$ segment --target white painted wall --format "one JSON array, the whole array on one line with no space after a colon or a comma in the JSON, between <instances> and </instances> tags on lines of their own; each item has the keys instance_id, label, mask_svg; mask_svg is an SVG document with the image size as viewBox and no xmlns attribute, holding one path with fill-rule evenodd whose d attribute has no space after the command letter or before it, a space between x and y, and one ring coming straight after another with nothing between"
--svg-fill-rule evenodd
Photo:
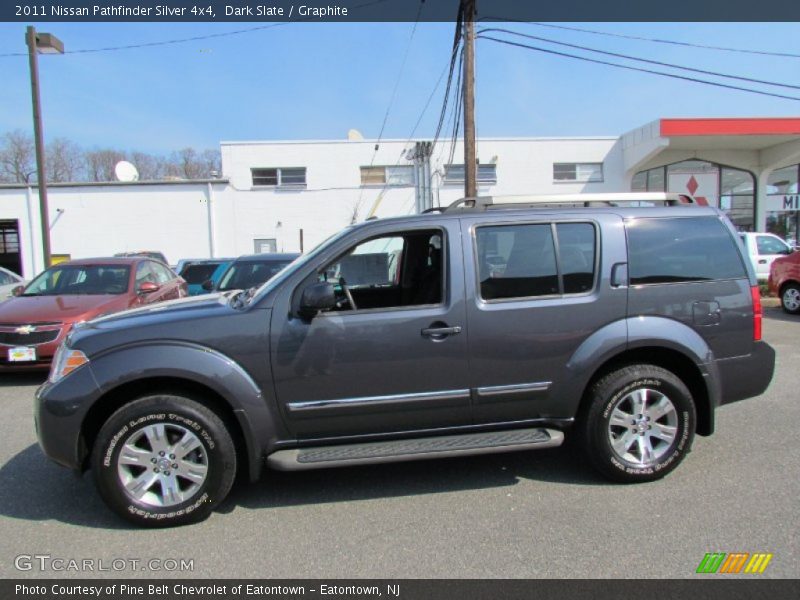
<instances>
[{"instance_id":1,"label":"white painted wall","mask_svg":"<svg viewBox=\"0 0 800 600\"><path fill-rule=\"evenodd\" d=\"M209 226L212 230L215 256L235 256L254 252L254 239L276 238L278 251L293 252L300 251L300 228L304 235L305 251L350 224L355 212L359 221L374 213L380 217L410 214L415 211L415 187L360 186L360 166L411 165L404 152L413 148L415 143L397 140L382 141L376 153L374 141L225 142L221 143L223 180L212 182L167 182L156 184L50 185L51 252L79 258L108 255L127 250L161 250L172 263L187 257L210 256ZM480 139L477 146L479 162L497 164L497 184L479 187L483 195L627 191L621 147L618 138L534 138L530 139ZM0 219L19 220L23 260L23 276L32 277L42 269L37 190L18 186L0 186ZM250 168L301 167L308 169L306 189L253 188ZM604 162L604 182L588 184L552 182L554 162ZM442 178L450 152L446 143L435 148L432 158L434 204L447 205L463 196L463 184L444 184ZM459 142L454 151L454 164L463 163L463 148ZM209 195L211 199L211 226L209 219Z\"/></svg>"}]
</instances>

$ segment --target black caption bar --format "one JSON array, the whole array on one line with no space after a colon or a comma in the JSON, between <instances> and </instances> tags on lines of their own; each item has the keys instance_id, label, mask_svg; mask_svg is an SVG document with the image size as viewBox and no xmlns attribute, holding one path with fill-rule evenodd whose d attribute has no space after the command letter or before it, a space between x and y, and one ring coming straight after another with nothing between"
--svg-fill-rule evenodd
<instances>
[{"instance_id":1,"label":"black caption bar","mask_svg":"<svg viewBox=\"0 0 800 600\"><path fill-rule=\"evenodd\" d=\"M86 22L175 22L314 21L366 22L395 21L455 21L460 0L308 0L294 1L241 0L4 0L0 9L0 21L19 22L75 21ZM487 21L603 21L608 22L631 21L672 21L685 22L708 21L800 21L800 2L794 0L578 0L477 0L478 17Z\"/></svg>"},{"instance_id":2,"label":"black caption bar","mask_svg":"<svg viewBox=\"0 0 800 600\"><path fill-rule=\"evenodd\" d=\"M342 598L353 600L380 598L386 600L438 600L455 597L461 600L484 600L488 598L518 599L560 597L578 600L594 600L647 597L653 600L700 598L707 600L751 600L755 598L768 598L772 600L795 599L800 596L800 583L796 580L726 579L704 579L699 577L691 580L366 580L144 580L0 580L0 596L5 600L84 600L90 598L101 600L169 600L186 599L209 600L319 599Z\"/></svg>"}]
</instances>

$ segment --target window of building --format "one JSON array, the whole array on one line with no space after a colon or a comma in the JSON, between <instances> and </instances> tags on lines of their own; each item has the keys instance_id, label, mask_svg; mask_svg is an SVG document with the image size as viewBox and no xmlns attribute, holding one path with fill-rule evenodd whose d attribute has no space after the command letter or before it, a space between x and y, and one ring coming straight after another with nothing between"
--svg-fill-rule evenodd
<instances>
[{"instance_id":1,"label":"window of building","mask_svg":"<svg viewBox=\"0 0 800 600\"><path fill-rule=\"evenodd\" d=\"M284 186L302 186L306 185L306 167L286 167L284 168L252 168L251 171L253 186L273 186L277 187Z\"/></svg>"},{"instance_id":2,"label":"window of building","mask_svg":"<svg viewBox=\"0 0 800 600\"><path fill-rule=\"evenodd\" d=\"M493 184L497 182L496 168L496 164L479 164L477 170L477 182L480 184ZM459 165L454 164L445 166L444 183L463 183L465 180L465 169L463 164Z\"/></svg>"},{"instance_id":3,"label":"window of building","mask_svg":"<svg viewBox=\"0 0 800 600\"><path fill-rule=\"evenodd\" d=\"M775 170L768 176L767 187L767 193L766 230L786 240L793 246L800 245L800 212L797 208L800 204L798 197L800 190L798 183L800 176L800 165L794 165Z\"/></svg>"},{"instance_id":4,"label":"window of building","mask_svg":"<svg viewBox=\"0 0 800 600\"><path fill-rule=\"evenodd\" d=\"M692 159L639 172L634 175L631 185L632 191L688 193L702 203L721 208L738 229L744 231L753 231L755 223L755 178L750 172L701 160Z\"/></svg>"},{"instance_id":5,"label":"window of building","mask_svg":"<svg viewBox=\"0 0 800 600\"><path fill-rule=\"evenodd\" d=\"M369 167L361 166L361 185L413 186L415 181L413 166L373 166Z\"/></svg>"},{"instance_id":6,"label":"window of building","mask_svg":"<svg viewBox=\"0 0 800 600\"><path fill-rule=\"evenodd\" d=\"M427 230L397 232L362 242L325 267L319 276L321 280L333 283L339 300L338 311L394 308L438 304L444 302L445 258L443 251L443 232L437 229ZM352 297L353 307L346 292Z\"/></svg>"},{"instance_id":7,"label":"window of building","mask_svg":"<svg viewBox=\"0 0 800 600\"><path fill-rule=\"evenodd\" d=\"M591 223L560 223L554 226L548 223L478 227L476 234L480 291L481 297L486 300L508 299L583 293L592 289L595 277L596 232ZM556 238L558 242L558 264L556 260Z\"/></svg>"},{"instance_id":8,"label":"window of building","mask_svg":"<svg viewBox=\"0 0 800 600\"><path fill-rule=\"evenodd\" d=\"M714 217L695 218L641 218L626 224L629 250L629 269L631 285L671 283L743 278L747 276L736 243L720 220Z\"/></svg>"},{"instance_id":9,"label":"window of building","mask_svg":"<svg viewBox=\"0 0 800 600\"><path fill-rule=\"evenodd\" d=\"M553 163L553 180L556 182L603 182L603 163Z\"/></svg>"}]
</instances>

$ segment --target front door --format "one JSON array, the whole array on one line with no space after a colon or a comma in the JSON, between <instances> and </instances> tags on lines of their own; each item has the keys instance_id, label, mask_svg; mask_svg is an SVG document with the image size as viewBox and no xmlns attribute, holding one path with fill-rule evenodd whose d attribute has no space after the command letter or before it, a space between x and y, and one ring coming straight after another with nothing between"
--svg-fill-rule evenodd
<instances>
[{"instance_id":1,"label":"front door","mask_svg":"<svg viewBox=\"0 0 800 600\"><path fill-rule=\"evenodd\" d=\"M460 268L461 255L459 222L455 221L400 229L374 227L349 243L345 242L332 259L316 266L301 283L276 302L272 318L272 369L278 401L287 423L299 438L318 438L418 430L468 424L470 419L463 277ZM306 319L283 312L306 286L324 279L335 284L340 299L337 308Z\"/></svg>"}]
</instances>

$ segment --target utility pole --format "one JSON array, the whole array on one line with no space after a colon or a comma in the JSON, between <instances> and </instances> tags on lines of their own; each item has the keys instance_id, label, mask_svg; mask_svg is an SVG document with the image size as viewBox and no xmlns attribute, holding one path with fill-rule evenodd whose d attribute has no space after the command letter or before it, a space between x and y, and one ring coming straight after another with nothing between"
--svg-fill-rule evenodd
<instances>
[{"instance_id":1,"label":"utility pole","mask_svg":"<svg viewBox=\"0 0 800 600\"><path fill-rule=\"evenodd\" d=\"M477 167L475 117L475 92L474 55L475 33L474 25L475 5L475 0L462 0L464 29L464 51L463 74L464 90L463 94L464 110L464 153L465 175L465 197L470 198L477 196Z\"/></svg>"},{"instance_id":2,"label":"utility pole","mask_svg":"<svg viewBox=\"0 0 800 600\"><path fill-rule=\"evenodd\" d=\"M48 33L37 34L34 27L28 26L26 32L26 43L28 48L31 83L35 143L37 166L37 184L39 196L43 259L44 269L48 268L51 263L50 240L50 226L47 195L47 186L45 170L45 151L43 138L39 82L38 53L63 53L64 49L63 44L57 37Z\"/></svg>"}]
</instances>

